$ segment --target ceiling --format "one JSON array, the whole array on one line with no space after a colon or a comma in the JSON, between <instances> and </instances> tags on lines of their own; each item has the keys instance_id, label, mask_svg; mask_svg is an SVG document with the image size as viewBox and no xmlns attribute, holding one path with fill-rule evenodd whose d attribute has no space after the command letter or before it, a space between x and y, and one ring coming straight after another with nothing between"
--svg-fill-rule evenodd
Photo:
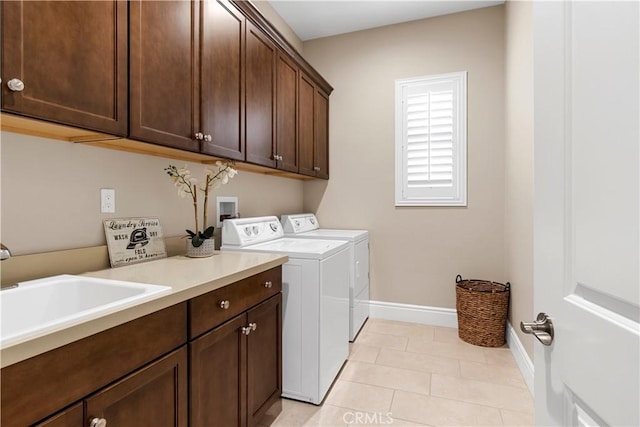
<instances>
[{"instance_id":1,"label":"ceiling","mask_svg":"<svg viewBox=\"0 0 640 427\"><path fill-rule=\"evenodd\" d=\"M302 41L404 22L502 4L505 0L471 0L467 1L451 0L438 1L432 0L368 0L353 1L347 0L270 0L271 5L296 33Z\"/></svg>"}]
</instances>

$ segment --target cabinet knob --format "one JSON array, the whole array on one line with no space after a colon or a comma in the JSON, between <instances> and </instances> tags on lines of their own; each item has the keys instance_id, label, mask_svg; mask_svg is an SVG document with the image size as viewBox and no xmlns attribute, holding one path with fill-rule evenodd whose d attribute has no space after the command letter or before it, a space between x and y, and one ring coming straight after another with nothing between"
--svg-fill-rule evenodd
<instances>
[{"instance_id":1,"label":"cabinet knob","mask_svg":"<svg viewBox=\"0 0 640 427\"><path fill-rule=\"evenodd\" d=\"M212 136L209 134L205 134L203 139L204 139L205 142L212 142Z\"/></svg>"},{"instance_id":2,"label":"cabinet knob","mask_svg":"<svg viewBox=\"0 0 640 427\"><path fill-rule=\"evenodd\" d=\"M95 417L90 420L89 427L105 427L107 426L107 422L106 419L102 418Z\"/></svg>"},{"instance_id":3,"label":"cabinet knob","mask_svg":"<svg viewBox=\"0 0 640 427\"><path fill-rule=\"evenodd\" d=\"M243 334L248 336L251 332L256 330L257 328L257 324L255 323L250 323L246 326L241 328L242 335Z\"/></svg>"},{"instance_id":4,"label":"cabinet knob","mask_svg":"<svg viewBox=\"0 0 640 427\"><path fill-rule=\"evenodd\" d=\"M230 306L230 301L228 300L222 300L224 301L220 301L219 306L221 309L225 309L225 310L229 308Z\"/></svg>"},{"instance_id":5,"label":"cabinet knob","mask_svg":"<svg viewBox=\"0 0 640 427\"><path fill-rule=\"evenodd\" d=\"M320 171L320 167L314 166L313 169L315 171Z\"/></svg>"},{"instance_id":6,"label":"cabinet knob","mask_svg":"<svg viewBox=\"0 0 640 427\"><path fill-rule=\"evenodd\" d=\"M272 283L271 281L267 281L264 283L264 287L267 288L272 288Z\"/></svg>"},{"instance_id":7,"label":"cabinet knob","mask_svg":"<svg viewBox=\"0 0 640 427\"><path fill-rule=\"evenodd\" d=\"M194 136L196 140L203 140L204 138L204 134L200 132L197 132Z\"/></svg>"},{"instance_id":8,"label":"cabinet knob","mask_svg":"<svg viewBox=\"0 0 640 427\"><path fill-rule=\"evenodd\" d=\"M7 83L8 88L12 91L17 92L23 91L25 86L24 87L24 83L19 79L15 78L10 80Z\"/></svg>"}]
</instances>

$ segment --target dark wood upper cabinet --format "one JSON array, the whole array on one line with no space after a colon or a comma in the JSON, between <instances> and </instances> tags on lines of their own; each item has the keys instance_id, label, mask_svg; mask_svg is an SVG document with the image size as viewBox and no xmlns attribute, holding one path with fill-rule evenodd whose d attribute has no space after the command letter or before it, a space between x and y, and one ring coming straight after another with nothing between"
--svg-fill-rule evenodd
<instances>
[{"instance_id":1,"label":"dark wood upper cabinet","mask_svg":"<svg viewBox=\"0 0 640 427\"><path fill-rule=\"evenodd\" d=\"M299 79L298 92L298 135L299 157L299 174L325 179L329 179L329 141L328 137L329 125L329 95L301 71Z\"/></svg>"},{"instance_id":2,"label":"dark wood upper cabinet","mask_svg":"<svg viewBox=\"0 0 640 427\"><path fill-rule=\"evenodd\" d=\"M88 421L97 418L106 420L108 425L123 427L153 426L158 427L187 427L188 417L188 386L187 349L185 345L182 348L145 367L90 397L85 400L85 416Z\"/></svg>"},{"instance_id":3,"label":"dark wood upper cabinet","mask_svg":"<svg viewBox=\"0 0 640 427\"><path fill-rule=\"evenodd\" d=\"M314 141L314 153L315 163L314 168L316 172L316 177L324 179L329 179L329 95L325 93L322 89L316 88L314 100L315 106L315 115L314 130L315 134Z\"/></svg>"},{"instance_id":4,"label":"dark wood upper cabinet","mask_svg":"<svg viewBox=\"0 0 640 427\"><path fill-rule=\"evenodd\" d=\"M145 1L138 0L130 2L130 137L159 144L196 152L200 149L199 143L194 136L199 130L199 117L200 111L198 54L199 48L199 6L197 2L172 1Z\"/></svg>"},{"instance_id":5,"label":"dark wood upper cabinet","mask_svg":"<svg viewBox=\"0 0 640 427\"><path fill-rule=\"evenodd\" d=\"M298 68L288 57L279 52L277 56L276 69L276 140L277 168L291 172L298 172L298 149L296 129L297 129L296 118Z\"/></svg>"},{"instance_id":6,"label":"dark wood upper cabinet","mask_svg":"<svg viewBox=\"0 0 640 427\"><path fill-rule=\"evenodd\" d=\"M299 76L298 95L298 138L299 160L299 173L304 175L315 176L314 163L314 121L314 107L315 85L311 79L301 72Z\"/></svg>"},{"instance_id":7,"label":"dark wood upper cabinet","mask_svg":"<svg viewBox=\"0 0 640 427\"><path fill-rule=\"evenodd\" d=\"M128 117L128 20L127 2L113 0L109 1L3 1L1 5L2 11L2 110L26 116L122 136L127 135ZM8 85L12 81L13 91Z\"/></svg>"},{"instance_id":8,"label":"dark wood upper cabinet","mask_svg":"<svg viewBox=\"0 0 640 427\"><path fill-rule=\"evenodd\" d=\"M201 152L236 160L245 160L245 147L243 134L244 82L243 49L245 25L245 18L232 3L222 0L201 1L201 48L201 91L202 119L200 132L204 135L201 144Z\"/></svg>"},{"instance_id":9,"label":"dark wood upper cabinet","mask_svg":"<svg viewBox=\"0 0 640 427\"><path fill-rule=\"evenodd\" d=\"M190 151L183 156L207 162L210 155L280 170L281 175L297 174L328 179L328 97L333 89L258 11L251 2L242 0L156 1L137 0L69 1L0 1L1 45L1 110L13 119L12 130L43 133L38 124L17 115L50 121L45 126L54 138L88 142L100 140L105 145L136 152L146 152L179 157L180 153L172 149ZM71 134L58 123L101 133L86 135ZM264 170L251 165L248 170ZM122 141L110 135L129 138Z\"/></svg>"},{"instance_id":10,"label":"dark wood upper cabinet","mask_svg":"<svg viewBox=\"0 0 640 427\"><path fill-rule=\"evenodd\" d=\"M245 58L246 70L246 106L245 110L246 130L246 161L252 163L273 167L277 166L274 156L275 112L275 68L276 48L272 41L259 29L247 21Z\"/></svg>"}]
</instances>

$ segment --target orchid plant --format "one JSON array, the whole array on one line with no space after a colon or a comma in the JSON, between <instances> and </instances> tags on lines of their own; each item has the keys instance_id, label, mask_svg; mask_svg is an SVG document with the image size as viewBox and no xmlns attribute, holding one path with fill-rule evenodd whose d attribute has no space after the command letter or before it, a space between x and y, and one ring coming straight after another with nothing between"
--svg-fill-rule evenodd
<instances>
[{"instance_id":1,"label":"orchid plant","mask_svg":"<svg viewBox=\"0 0 640 427\"><path fill-rule=\"evenodd\" d=\"M217 161L213 169L205 168L205 180L199 187L197 180L191 176L191 172L185 167L181 168L171 165L164 169L171 179L178 190L178 195L182 198L190 198L193 202L195 226L195 231L190 230L186 230L193 246L198 247L202 245L204 241L213 237L214 231L214 226L207 227L207 211L209 192L210 188L218 188L226 183L238 173L232 161L221 162ZM198 190L204 193L203 231L200 231L198 216Z\"/></svg>"}]
</instances>

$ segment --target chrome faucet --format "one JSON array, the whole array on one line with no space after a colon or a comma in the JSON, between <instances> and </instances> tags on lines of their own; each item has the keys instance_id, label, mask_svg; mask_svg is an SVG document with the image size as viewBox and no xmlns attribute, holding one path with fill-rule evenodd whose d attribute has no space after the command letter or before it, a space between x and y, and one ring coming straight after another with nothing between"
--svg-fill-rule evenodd
<instances>
[{"instance_id":1,"label":"chrome faucet","mask_svg":"<svg viewBox=\"0 0 640 427\"><path fill-rule=\"evenodd\" d=\"M11 252L4 244L0 243L0 261L3 261L10 258L12 256Z\"/></svg>"}]
</instances>

